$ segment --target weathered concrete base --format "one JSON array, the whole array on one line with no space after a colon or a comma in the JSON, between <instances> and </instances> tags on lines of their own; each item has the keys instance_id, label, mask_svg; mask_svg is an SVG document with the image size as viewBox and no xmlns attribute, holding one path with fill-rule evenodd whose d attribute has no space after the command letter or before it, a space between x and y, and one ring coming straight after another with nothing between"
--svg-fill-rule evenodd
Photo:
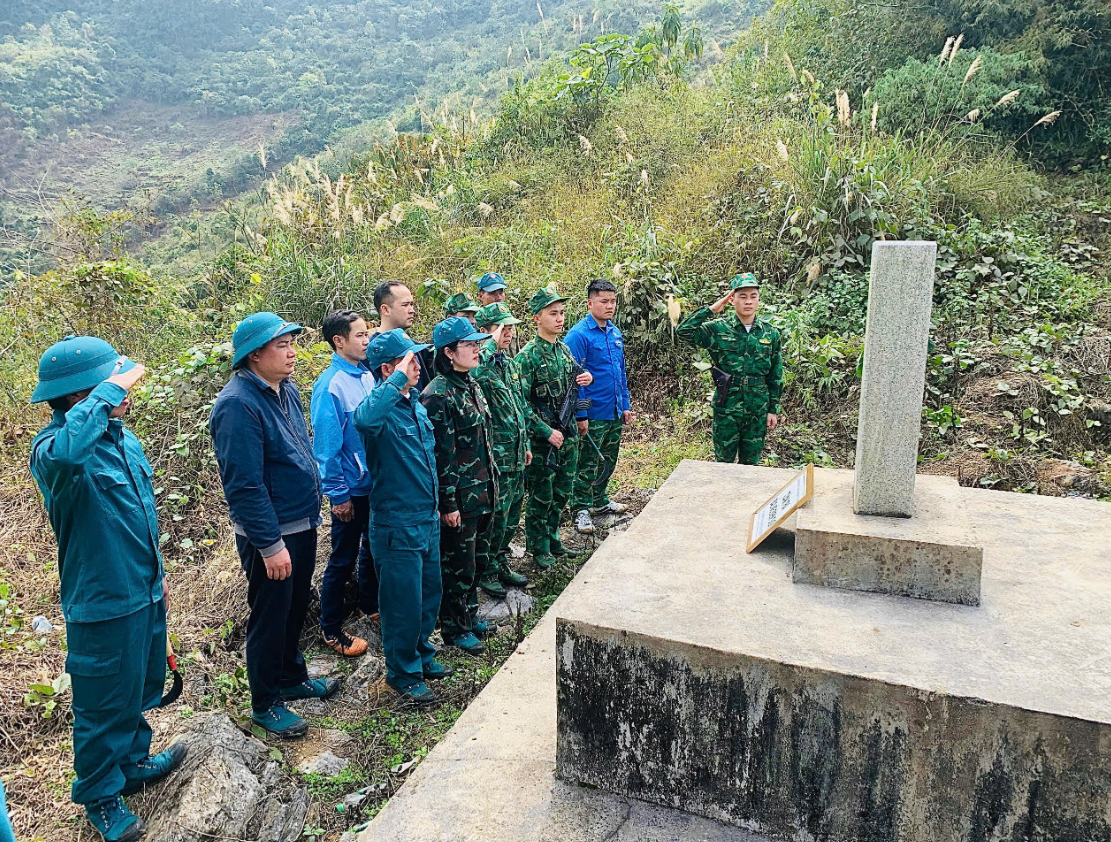
<instances>
[{"instance_id":1,"label":"weathered concrete base","mask_svg":"<svg viewBox=\"0 0 1111 842\"><path fill-rule=\"evenodd\" d=\"M910 518L858 515L853 512L853 485L850 473L822 472L826 484L816 489L814 498L797 512L793 579L796 583L817 584L829 587L891 594L969 605L980 604L983 550L976 542L966 501L967 494L954 478L930 476L917 477L914 494L914 516Z\"/></svg>"},{"instance_id":2,"label":"weathered concrete base","mask_svg":"<svg viewBox=\"0 0 1111 842\"><path fill-rule=\"evenodd\" d=\"M791 474L783 470L684 462L619 542L602 546L580 576L574 598L556 603L560 621L558 645L559 777L721 819L777 839L948 842L1111 840L1111 520L1106 504L969 490L963 505L983 546L981 606L972 607L792 583L792 540L781 533L747 556L739 524ZM851 475L847 472L817 471L816 498Z\"/></svg>"}]
</instances>

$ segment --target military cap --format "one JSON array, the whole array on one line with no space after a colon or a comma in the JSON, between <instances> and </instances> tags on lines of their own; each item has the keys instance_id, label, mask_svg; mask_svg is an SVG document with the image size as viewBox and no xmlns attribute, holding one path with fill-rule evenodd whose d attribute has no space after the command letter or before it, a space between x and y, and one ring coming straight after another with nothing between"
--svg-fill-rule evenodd
<instances>
[{"instance_id":1,"label":"military cap","mask_svg":"<svg viewBox=\"0 0 1111 842\"><path fill-rule=\"evenodd\" d=\"M421 344L412 339L401 327L381 333L372 339L367 349L367 361L369 366L376 371L385 363L389 363L404 356L407 352L411 351L415 354L428 348L429 344Z\"/></svg>"},{"instance_id":2,"label":"military cap","mask_svg":"<svg viewBox=\"0 0 1111 842\"><path fill-rule=\"evenodd\" d=\"M477 331L469 320L460 316L455 316L446 319L437 324L433 332L433 343L438 350L457 341L480 341L490 338L490 334Z\"/></svg>"},{"instance_id":3,"label":"military cap","mask_svg":"<svg viewBox=\"0 0 1111 842\"><path fill-rule=\"evenodd\" d=\"M754 274L750 273L742 273L734 276L731 281L730 286L732 290L751 288L760 288L760 283Z\"/></svg>"},{"instance_id":4,"label":"military cap","mask_svg":"<svg viewBox=\"0 0 1111 842\"><path fill-rule=\"evenodd\" d=\"M515 325L520 323L519 319L515 318L505 302L496 302L482 307L476 315L476 324L481 326L494 325Z\"/></svg>"},{"instance_id":5,"label":"military cap","mask_svg":"<svg viewBox=\"0 0 1111 842\"><path fill-rule=\"evenodd\" d=\"M528 307L530 314L535 315L539 313L544 309L552 304L568 300L565 296L561 296L553 287L549 286L537 291L530 300Z\"/></svg>"},{"instance_id":6,"label":"military cap","mask_svg":"<svg viewBox=\"0 0 1111 842\"><path fill-rule=\"evenodd\" d=\"M466 293L457 293L446 300L443 306L443 311L446 316L450 316L456 313L463 312L475 313L480 309L478 304Z\"/></svg>"},{"instance_id":7,"label":"military cap","mask_svg":"<svg viewBox=\"0 0 1111 842\"><path fill-rule=\"evenodd\" d=\"M304 329L298 324L287 322L274 313L265 311L249 315L237 325L233 333L233 353L232 368L239 368L246 360L249 354L261 348L269 342L282 335L301 333Z\"/></svg>"},{"instance_id":8,"label":"military cap","mask_svg":"<svg viewBox=\"0 0 1111 842\"><path fill-rule=\"evenodd\" d=\"M502 275L495 272L491 272L483 275L479 280L477 286L480 291L489 292L493 292L501 289L505 289L507 285Z\"/></svg>"},{"instance_id":9,"label":"military cap","mask_svg":"<svg viewBox=\"0 0 1111 842\"><path fill-rule=\"evenodd\" d=\"M38 381L30 402L42 402L94 388L111 376L134 368L135 363L122 356L105 340L92 336L69 336L48 348L41 356L38 369Z\"/></svg>"}]
</instances>

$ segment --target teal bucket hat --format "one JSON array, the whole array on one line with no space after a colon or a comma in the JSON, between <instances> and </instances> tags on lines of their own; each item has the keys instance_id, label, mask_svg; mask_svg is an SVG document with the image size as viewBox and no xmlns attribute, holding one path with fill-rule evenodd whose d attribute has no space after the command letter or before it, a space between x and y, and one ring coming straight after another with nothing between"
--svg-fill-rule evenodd
<instances>
[{"instance_id":1,"label":"teal bucket hat","mask_svg":"<svg viewBox=\"0 0 1111 842\"><path fill-rule=\"evenodd\" d=\"M133 369L136 364L116 351L109 342L93 336L69 336L48 348L40 359L38 370L38 382L31 398L32 403L42 402L91 389L103 382L109 377Z\"/></svg>"},{"instance_id":2,"label":"teal bucket hat","mask_svg":"<svg viewBox=\"0 0 1111 842\"><path fill-rule=\"evenodd\" d=\"M286 321L273 312L259 312L246 317L236 327L233 334L233 355L232 368L238 368L243 364L250 353L258 350L277 337L292 333L299 333L304 330L300 325Z\"/></svg>"},{"instance_id":3,"label":"teal bucket hat","mask_svg":"<svg viewBox=\"0 0 1111 842\"><path fill-rule=\"evenodd\" d=\"M407 352L412 351L415 355L431 346L427 344L421 344L413 340L402 328L396 328L380 334L372 339L367 349L367 363L376 373L383 364L391 362L404 356Z\"/></svg>"},{"instance_id":4,"label":"teal bucket hat","mask_svg":"<svg viewBox=\"0 0 1111 842\"><path fill-rule=\"evenodd\" d=\"M438 350L456 341L480 341L490 338L490 334L477 331L468 318L455 316L444 320L437 324L433 332L433 343Z\"/></svg>"}]
</instances>

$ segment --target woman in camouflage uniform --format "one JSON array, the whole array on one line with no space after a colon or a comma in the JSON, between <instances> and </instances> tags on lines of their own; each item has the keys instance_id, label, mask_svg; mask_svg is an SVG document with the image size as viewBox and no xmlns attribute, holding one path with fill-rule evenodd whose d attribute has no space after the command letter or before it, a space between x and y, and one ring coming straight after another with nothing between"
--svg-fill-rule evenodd
<instances>
[{"instance_id":1,"label":"woman in camouflage uniform","mask_svg":"<svg viewBox=\"0 0 1111 842\"><path fill-rule=\"evenodd\" d=\"M491 337L477 332L466 317L450 317L437 325L432 336L436 351L434 367L437 373L420 398L433 425L439 478L439 505L441 520L441 565L443 589L439 621L444 642L476 655L485 650L479 637L486 635L486 623L477 620L476 557L488 556L497 497L496 471L490 448L490 414L482 392L469 373L479 364L479 343Z\"/></svg>"}]
</instances>

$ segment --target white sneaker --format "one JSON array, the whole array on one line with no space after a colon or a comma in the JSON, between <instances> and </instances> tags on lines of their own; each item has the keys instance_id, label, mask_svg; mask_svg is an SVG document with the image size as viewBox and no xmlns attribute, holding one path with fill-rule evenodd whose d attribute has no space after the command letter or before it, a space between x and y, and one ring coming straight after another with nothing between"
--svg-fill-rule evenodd
<instances>
[{"instance_id":1,"label":"white sneaker","mask_svg":"<svg viewBox=\"0 0 1111 842\"><path fill-rule=\"evenodd\" d=\"M619 502L611 500L605 506L593 508L593 512L597 514L621 514L627 511L627 506Z\"/></svg>"},{"instance_id":2,"label":"white sneaker","mask_svg":"<svg viewBox=\"0 0 1111 842\"><path fill-rule=\"evenodd\" d=\"M576 515L574 521L574 527L577 532L584 534L592 534L595 530L589 511L584 509L579 511Z\"/></svg>"}]
</instances>

